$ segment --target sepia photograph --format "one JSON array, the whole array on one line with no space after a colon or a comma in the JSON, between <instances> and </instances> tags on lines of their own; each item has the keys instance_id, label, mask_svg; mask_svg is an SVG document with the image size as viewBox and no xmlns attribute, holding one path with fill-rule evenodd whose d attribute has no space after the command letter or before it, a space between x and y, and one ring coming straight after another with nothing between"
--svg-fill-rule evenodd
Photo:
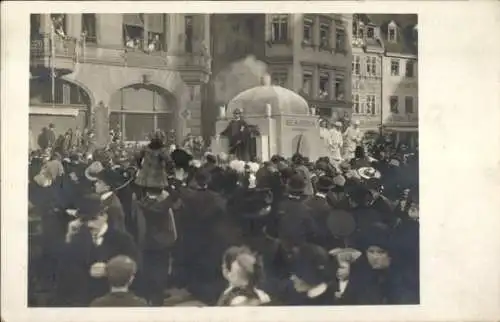
<instances>
[{"instance_id":1,"label":"sepia photograph","mask_svg":"<svg viewBox=\"0 0 500 322\"><path fill-rule=\"evenodd\" d=\"M29 91L28 250L27 302L29 307L325 306L388 305L420 305L419 204L418 14L322 13L227 13L34 13L30 15Z\"/></svg>"}]
</instances>

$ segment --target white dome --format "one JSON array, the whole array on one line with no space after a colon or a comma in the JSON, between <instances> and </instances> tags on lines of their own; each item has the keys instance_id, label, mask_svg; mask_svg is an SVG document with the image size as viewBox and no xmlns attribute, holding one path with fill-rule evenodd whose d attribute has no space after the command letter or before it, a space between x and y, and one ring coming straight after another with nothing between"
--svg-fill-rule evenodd
<instances>
[{"instance_id":1,"label":"white dome","mask_svg":"<svg viewBox=\"0 0 500 322\"><path fill-rule=\"evenodd\" d=\"M240 93L229 102L227 108L227 114L232 115L234 110L239 108L245 116L262 116L266 115L266 105L270 103L272 111L272 115L310 115L310 112L307 101L299 95L292 91L281 86L263 85L246 90Z\"/></svg>"}]
</instances>

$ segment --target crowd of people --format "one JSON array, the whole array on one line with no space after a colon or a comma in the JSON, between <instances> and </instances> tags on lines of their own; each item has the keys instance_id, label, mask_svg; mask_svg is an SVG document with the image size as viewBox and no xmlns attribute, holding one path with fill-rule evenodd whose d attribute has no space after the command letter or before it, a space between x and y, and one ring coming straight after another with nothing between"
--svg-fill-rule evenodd
<instances>
[{"instance_id":1,"label":"crowd of people","mask_svg":"<svg viewBox=\"0 0 500 322\"><path fill-rule=\"evenodd\" d=\"M92 306L163 306L352 305L419 304L419 241L418 150L411 151L403 144L396 146L383 137L366 149L356 135L356 124L340 136L349 142L334 145L331 134L326 140L340 153L314 160L297 153L289 159L276 155L266 162L245 162L227 154L201 153L202 142L194 152L174 145L162 131L154 131L147 146L127 148L115 132L107 148L91 148L91 141L67 139L68 144L57 145L51 135L40 151L32 151L30 156L29 193L29 305L34 306L83 307Z\"/></svg>"}]
</instances>

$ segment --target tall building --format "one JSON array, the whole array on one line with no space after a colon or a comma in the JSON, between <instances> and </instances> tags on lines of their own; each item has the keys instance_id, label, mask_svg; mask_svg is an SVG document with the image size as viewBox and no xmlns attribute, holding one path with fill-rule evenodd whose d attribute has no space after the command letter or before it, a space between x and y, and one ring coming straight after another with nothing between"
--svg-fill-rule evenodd
<instances>
[{"instance_id":1,"label":"tall building","mask_svg":"<svg viewBox=\"0 0 500 322\"><path fill-rule=\"evenodd\" d=\"M350 35L351 15L335 14L264 14L228 15L216 14L211 18L212 26L213 72L216 79L217 73L236 60L252 55L267 64L267 70L271 76L272 82L297 92L307 100L310 106L315 107L318 114L326 118L337 119L348 117L351 111L351 64L352 60ZM211 106L203 111L212 114L206 118L207 122L215 121L218 110L217 105L228 103L212 97Z\"/></svg>"},{"instance_id":2,"label":"tall building","mask_svg":"<svg viewBox=\"0 0 500 322\"><path fill-rule=\"evenodd\" d=\"M35 135L50 123L54 124L58 133L74 128L94 127L99 141L106 141L109 129L120 129L125 139L130 141L143 140L153 129L175 130L179 139L189 132L201 134L201 105L203 88L208 79L210 71L210 58L209 15L201 14L32 14L31 19L30 100L30 125Z\"/></svg>"},{"instance_id":3,"label":"tall building","mask_svg":"<svg viewBox=\"0 0 500 322\"><path fill-rule=\"evenodd\" d=\"M353 118L360 120L362 128L367 131L379 130L381 125L383 131L392 135L395 142L404 142L411 145L417 144L418 140L418 42L417 15L395 14L355 14L353 18L352 30L353 36Z\"/></svg>"}]
</instances>

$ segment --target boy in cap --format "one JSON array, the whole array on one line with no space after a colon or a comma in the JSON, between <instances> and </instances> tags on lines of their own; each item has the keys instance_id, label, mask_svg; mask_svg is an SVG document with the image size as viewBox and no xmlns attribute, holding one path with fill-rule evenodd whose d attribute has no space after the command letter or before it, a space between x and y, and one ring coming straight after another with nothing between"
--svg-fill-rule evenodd
<instances>
[{"instance_id":1,"label":"boy in cap","mask_svg":"<svg viewBox=\"0 0 500 322\"><path fill-rule=\"evenodd\" d=\"M118 255L109 260L106 266L107 277L110 287L110 292L104 296L96 299L91 302L90 307L146 307L147 305L145 300L136 296L131 292L129 291L129 287L132 283L137 272L137 264L130 257L122 255Z\"/></svg>"}]
</instances>

